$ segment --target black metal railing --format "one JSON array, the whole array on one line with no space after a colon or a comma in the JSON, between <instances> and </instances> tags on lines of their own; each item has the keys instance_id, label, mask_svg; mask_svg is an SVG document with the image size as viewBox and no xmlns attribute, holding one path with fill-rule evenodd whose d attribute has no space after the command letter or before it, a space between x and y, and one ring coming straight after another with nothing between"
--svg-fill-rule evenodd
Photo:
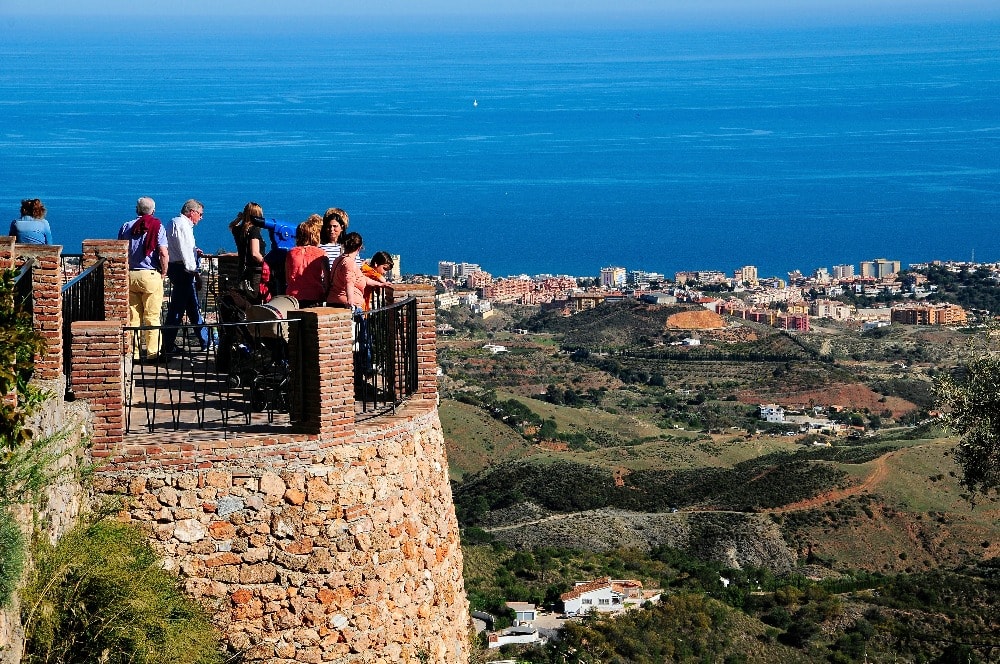
<instances>
[{"instance_id":1,"label":"black metal railing","mask_svg":"<svg viewBox=\"0 0 1000 664\"><path fill-rule=\"evenodd\" d=\"M295 319L259 322L207 323L203 326L189 325L177 326L176 354L147 362L134 362L126 378L124 432L128 434L189 430L222 432L226 438L231 434L269 431L292 425L294 418L291 403L295 393L293 381L302 379L297 357L290 357L288 340L300 330ZM135 348L141 335L152 327L129 327L124 329ZM204 326L209 344L203 346L198 332ZM159 330L164 333L170 326L160 326Z\"/></svg>"},{"instance_id":2,"label":"black metal railing","mask_svg":"<svg viewBox=\"0 0 1000 664\"><path fill-rule=\"evenodd\" d=\"M198 278L196 291L198 298L199 309L204 319L208 322L215 322L218 309L217 299L220 291L219 284L218 255L210 254L204 254L198 258ZM164 278L164 293L162 303L161 320L166 320L169 304L172 294L172 281Z\"/></svg>"},{"instance_id":3,"label":"black metal railing","mask_svg":"<svg viewBox=\"0 0 1000 664\"><path fill-rule=\"evenodd\" d=\"M73 400L71 376L72 358L72 340L71 327L74 322L83 321L105 321L104 267L106 259L100 257L96 263L81 272L63 285L61 291L63 347L63 371L66 382L66 400Z\"/></svg>"},{"instance_id":4,"label":"black metal railing","mask_svg":"<svg viewBox=\"0 0 1000 664\"><path fill-rule=\"evenodd\" d=\"M354 356L355 400L361 418L370 417L392 411L405 399L414 394L417 388L417 311L415 298L408 297L397 302L355 316L353 358Z\"/></svg>"},{"instance_id":5,"label":"black metal railing","mask_svg":"<svg viewBox=\"0 0 1000 664\"><path fill-rule=\"evenodd\" d=\"M15 311L26 314L33 318L34 308L33 285L33 271L36 263L34 258L28 258L21 266L14 278L13 286L14 304Z\"/></svg>"}]
</instances>

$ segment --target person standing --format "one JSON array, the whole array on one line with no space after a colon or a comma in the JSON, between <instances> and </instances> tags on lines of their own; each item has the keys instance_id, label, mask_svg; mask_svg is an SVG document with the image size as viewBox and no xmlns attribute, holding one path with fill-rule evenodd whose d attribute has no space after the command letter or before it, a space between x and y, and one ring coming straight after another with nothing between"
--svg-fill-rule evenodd
<instances>
[{"instance_id":1,"label":"person standing","mask_svg":"<svg viewBox=\"0 0 1000 664\"><path fill-rule=\"evenodd\" d=\"M51 229L49 223L45 218L46 209L41 199L22 199L20 211L21 217L11 222L9 234L15 238L16 242L24 244L49 245L53 243Z\"/></svg>"},{"instance_id":2,"label":"person standing","mask_svg":"<svg viewBox=\"0 0 1000 664\"><path fill-rule=\"evenodd\" d=\"M124 224L119 230L118 239L128 241L129 283L129 327L148 327L153 329L143 330L133 345L133 359L139 359L144 356L148 359L156 359L160 350L160 321L163 296L163 280L167 274L169 258L166 234L162 224L158 218L154 217L155 203L151 197L140 197L136 204L137 218Z\"/></svg>"},{"instance_id":3,"label":"person standing","mask_svg":"<svg viewBox=\"0 0 1000 664\"><path fill-rule=\"evenodd\" d=\"M207 350L209 346L209 335L201 313L197 294L198 260L203 253L196 246L193 230L202 218L204 210L203 204L193 198L183 204L180 214L171 220L168 238L170 260L168 270L168 274L172 288L171 298L168 307L164 333L163 354L169 356L177 352L176 335L186 313L190 324L198 326L196 330L202 351Z\"/></svg>"}]
</instances>

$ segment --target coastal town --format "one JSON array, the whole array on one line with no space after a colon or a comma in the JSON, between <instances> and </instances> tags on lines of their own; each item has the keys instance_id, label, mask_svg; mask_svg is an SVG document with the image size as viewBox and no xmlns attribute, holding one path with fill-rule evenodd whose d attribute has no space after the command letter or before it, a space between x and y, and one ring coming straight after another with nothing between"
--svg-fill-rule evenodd
<instances>
[{"instance_id":1,"label":"coastal town","mask_svg":"<svg viewBox=\"0 0 1000 664\"><path fill-rule=\"evenodd\" d=\"M782 277L761 277L756 266L744 265L730 273L714 270L676 271L672 279L660 273L615 266L603 267L597 277L542 274L533 276L521 275L496 278L476 263L444 261L438 263L436 304L440 310L466 306L476 317L488 318L495 314L495 304L537 306L569 315L604 303L635 299L652 304L695 303L716 314L732 316L790 331L809 331L811 319L827 319L857 324L864 331L893 324L960 326L975 322L987 312L964 308L956 303L936 301L937 286L930 283L925 273L930 266L956 274L964 272L987 273L992 280L1000 282L1000 264L942 261L914 264L903 269L900 261L878 258L858 263L818 268L808 275L796 270Z\"/></svg>"}]
</instances>

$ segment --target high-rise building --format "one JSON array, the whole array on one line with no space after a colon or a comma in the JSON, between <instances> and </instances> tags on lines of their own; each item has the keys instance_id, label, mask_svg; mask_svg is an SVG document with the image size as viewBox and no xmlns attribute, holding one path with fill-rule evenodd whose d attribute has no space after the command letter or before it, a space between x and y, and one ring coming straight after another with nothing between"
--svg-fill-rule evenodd
<instances>
[{"instance_id":1,"label":"high-rise building","mask_svg":"<svg viewBox=\"0 0 1000 664\"><path fill-rule=\"evenodd\" d=\"M401 278L401 255L397 254L389 254L393 262L393 267L390 272L390 277L392 281L399 281Z\"/></svg>"},{"instance_id":2,"label":"high-rise building","mask_svg":"<svg viewBox=\"0 0 1000 664\"><path fill-rule=\"evenodd\" d=\"M748 265L737 269L734 273L734 280L738 283L745 283L751 286L755 286L758 281L758 271L756 266Z\"/></svg>"},{"instance_id":3,"label":"high-rise building","mask_svg":"<svg viewBox=\"0 0 1000 664\"><path fill-rule=\"evenodd\" d=\"M600 283L603 288L619 288L624 286L626 282L626 270L622 267L606 267L601 269L600 276Z\"/></svg>"},{"instance_id":4,"label":"high-rise building","mask_svg":"<svg viewBox=\"0 0 1000 664\"><path fill-rule=\"evenodd\" d=\"M848 265L837 265L833 266L833 278L838 280L843 279L853 279L855 275L854 264Z\"/></svg>"},{"instance_id":5,"label":"high-rise building","mask_svg":"<svg viewBox=\"0 0 1000 664\"><path fill-rule=\"evenodd\" d=\"M896 274L900 271L901 265L900 261L889 260L884 258L878 258L871 261L865 261L861 262L861 277L871 277L879 279L892 276Z\"/></svg>"}]
</instances>

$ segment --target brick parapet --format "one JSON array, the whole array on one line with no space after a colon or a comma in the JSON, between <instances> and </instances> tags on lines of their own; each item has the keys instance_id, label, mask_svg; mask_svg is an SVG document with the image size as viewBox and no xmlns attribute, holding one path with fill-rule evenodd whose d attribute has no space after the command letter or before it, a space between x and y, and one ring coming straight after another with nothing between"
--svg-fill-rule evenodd
<instances>
[{"instance_id":1,"label":"brick parapet","mask_svg":"<svg viewBox=\"0 0 1000 664\"><path fill-rule=\"evenodd\" d=\"M62 375L63 328L61 290L62 284L61 257L62 247L58 245L38 245L18 244L14 246L15 260L19 263L33 257L37 263L32 271L33 315L34 328L45 339L46 349L35 358L35 373L40 380L54 380Z\"/></svg>"},{"instance_id":2,"label":"brick parapet","mask_svg":"<svg viewBox=\"0 0 1000 664\"><path fill-rule=\"evenodd\" d=\"M122 345L122 324L118 321L81 321L71 324L72 376L75 397L88 403L93 416L93 429L90 454L96 459L107 458L119 450L123 439L124 414L123 387L124 375Z\"/></svg>"},{"instance_id":3,"label":"brick parapet","mask_svg":"<svg viewBox=\"0 0 1000 664\"><path fill-rule=\"evenodd\" d=\"M355 410L352 342L353 322L349 312L333 308L313 308L289 312L289 316L298 320L300 331L298 337L303 343L293 372L299 372L301 380L292 379L301 391L300 396L293 398L301 425L307 432L317 434L320 439L348 442L353 438ZM291 356L296 357L294 347Z\"/></svg>"}]
</instances>

